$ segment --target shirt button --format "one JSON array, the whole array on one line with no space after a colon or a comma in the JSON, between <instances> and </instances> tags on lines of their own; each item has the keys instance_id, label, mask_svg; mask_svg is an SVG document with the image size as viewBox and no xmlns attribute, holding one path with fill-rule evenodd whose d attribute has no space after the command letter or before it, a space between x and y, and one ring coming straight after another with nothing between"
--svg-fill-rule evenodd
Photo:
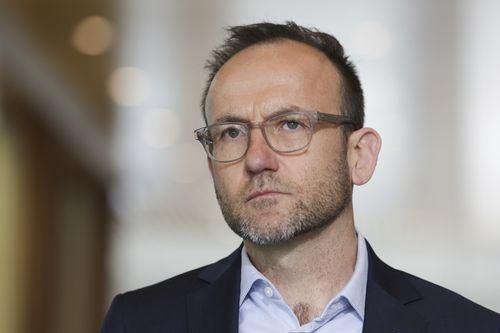
<instances>
[{"instance_id":1,"label":"shirt button","mask_svg":"<svg viewBox=\"0 0 500 333\"><path fill-rule=\"evenodd\" d=\"M274 293L273 292L272 288L270 287L265 287L264 290L265 295L270 298L272 297Z\"/></svg>"}]
</instances>

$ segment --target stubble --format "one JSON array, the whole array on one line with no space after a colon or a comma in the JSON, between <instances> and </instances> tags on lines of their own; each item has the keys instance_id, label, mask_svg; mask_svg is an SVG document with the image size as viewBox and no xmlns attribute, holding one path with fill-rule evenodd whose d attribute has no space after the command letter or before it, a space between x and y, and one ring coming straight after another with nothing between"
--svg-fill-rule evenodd
<instances>
[{"instance_id":1,"label":"stubble","mask_svg":"<svg viewBox=\"0 0 500 333\"><path fill-rule=\"evenodd\" d=\"M214 182L216 196L223 215L229 227L240 237L257 245L273 245L288 241L296 237L324 227L335 221L342 213L352 200L352 185L350 181L345 151L343 151L337 161L323 170L314 170L299 184L290 181L279 177L276 173L266 172L253 176L248 186L236 197L230 198L220 185ZM279 204L279 199L271 198L245 202L245 193L249 188L256 189L271 188L279 191L292 193L293 200L287 212L280 214L275 214L274 210ZM263 223L262 216L267 215L274 219L269 223Z\"/></svg>"}]
</instances>

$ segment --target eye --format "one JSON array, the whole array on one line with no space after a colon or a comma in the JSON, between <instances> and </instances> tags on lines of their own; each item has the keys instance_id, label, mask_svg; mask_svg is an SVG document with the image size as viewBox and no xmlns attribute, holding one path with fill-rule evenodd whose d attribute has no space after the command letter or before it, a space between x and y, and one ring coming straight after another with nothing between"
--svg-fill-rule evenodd
<instances>
[{"instance_id":1,"label":"eye","mask_svg":"<svg viewBox=\"0 0 500 333\"><path fill-rule=\"evenodd\" d=\"M239 128L235 127L231 127L224 129L221 133L221 138L229 138L234 139L241 135L241 131Z\"/></svg>"},{"instance_id":2,"label":"eye","mask_svg":"<svg viewBox=\"0 0 500 333\"><path fill-rule=\"evenodd\" d=\"M283 126L287 129L291 130L295 130L301 126L302 126L302 124L295 120L286 120L283 122Z\"/></svg>"},{"instance_id":3,"label":"eye","mask_svg":"<svg viewBox=\"0 0 500 333\"><path fill-rule=\"evenodd\" d=\"M288 120L287 118L283 119L277 123L277 129L281 131L296 132L304 129L308 126L301 119L291 118L289 116Z\"/></svg>"}]
</instances>

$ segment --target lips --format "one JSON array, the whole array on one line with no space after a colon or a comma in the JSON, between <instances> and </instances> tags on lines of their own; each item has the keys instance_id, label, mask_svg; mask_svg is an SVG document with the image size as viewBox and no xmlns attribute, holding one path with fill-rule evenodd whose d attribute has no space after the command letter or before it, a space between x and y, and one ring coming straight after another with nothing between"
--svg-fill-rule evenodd
<instances>
[{"instance_id":1,"label":"lips","mask_svg":"<svg viewBox=\"0 0 500 333\"><path fill-rule=\"evenodd\" d=\"M246 200L247 202L257 198L278 194L284 195L289 194L281 191L270 189L262 189L264 190L259 190L252 192L248 196Z\"/></svg>"}]
</instances>

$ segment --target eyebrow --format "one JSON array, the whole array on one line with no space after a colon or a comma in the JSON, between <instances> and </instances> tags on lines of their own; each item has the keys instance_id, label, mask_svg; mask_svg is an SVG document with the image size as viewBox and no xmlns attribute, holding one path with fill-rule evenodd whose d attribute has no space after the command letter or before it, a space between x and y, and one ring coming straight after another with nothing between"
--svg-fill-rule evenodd
<instances>
[{"instance_id":1,"label":"eyebrow","mask_svg":"<svg viewBox=\"0 0 500 333\"><path fill-rule=\"evenodd\" d=\"M235 122L246 123L250 122L246 119L242 117L234 115L228 114L229 115L224 115L216 119L213 124L223 123L228 122Z\"/></svg>"},{"instance_id":2,"label":"eyebrow","mask_svg":"<svg viewBox=\"0 0 500 333\"><path fill-rule=\"evenodd\" d=\"M292 112L301 112L308 111L296 105L291 104L281 107L267 115L266 116L264 120L268 119L275 116ZM248 120L249 119L240 116L229 114L228 114L217 118L214 122L213 124L229 122L250 123L252 122Z\"/></svg>"}]
</instances>

